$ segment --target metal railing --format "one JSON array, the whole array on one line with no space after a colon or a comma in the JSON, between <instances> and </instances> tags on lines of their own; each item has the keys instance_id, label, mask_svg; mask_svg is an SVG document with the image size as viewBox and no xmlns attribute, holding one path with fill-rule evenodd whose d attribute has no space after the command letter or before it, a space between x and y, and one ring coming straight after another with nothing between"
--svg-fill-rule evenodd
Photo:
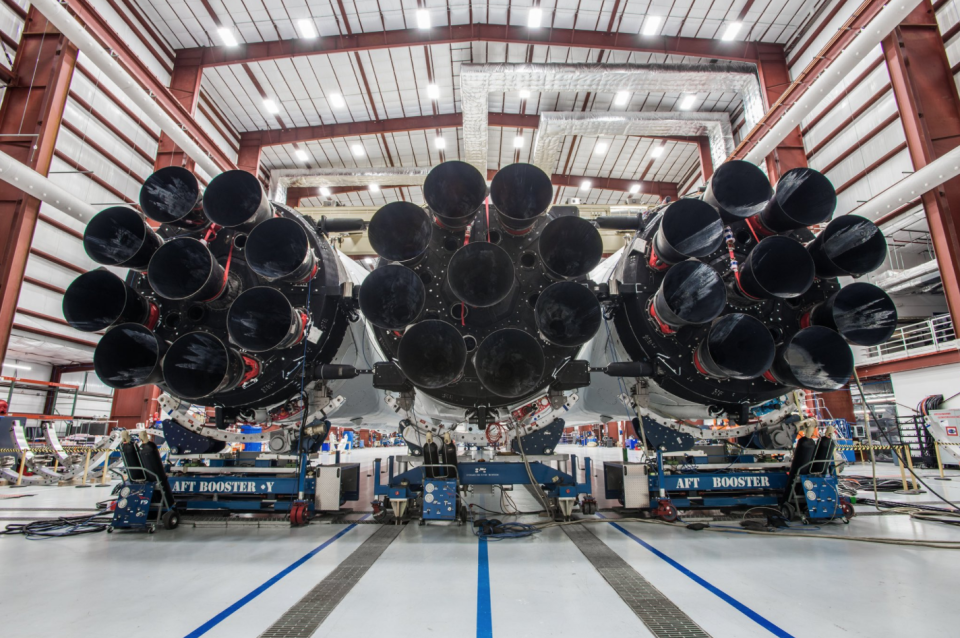
<instances>
[{"instance_id":1,"label":"metal railing","mask_svg":"<svg viewBox=\"0 0 960 638\"><path fill-rule=\"evenodd\" d=\"M946 314L924 321L897 329L889 340L880 345L864 348L864 355L861 363L874 363L895 360L925 354L956 349L960 348L960 342L957 338L951 317Z\"/></svg>"}]
</instances>

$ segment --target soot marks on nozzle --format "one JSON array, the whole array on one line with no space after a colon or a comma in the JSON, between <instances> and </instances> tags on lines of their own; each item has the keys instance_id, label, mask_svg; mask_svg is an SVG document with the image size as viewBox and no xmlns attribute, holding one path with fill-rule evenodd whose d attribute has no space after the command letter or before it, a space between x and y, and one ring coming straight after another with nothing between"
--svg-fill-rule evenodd
<instances>
[{"instance_id":1,"label":"soot marks on nozzle","mask_svg":"<svg viewBox=\"0 0 960 638\"><path fill-rule=\"evenodd\" d=\"M700 344L695 355L695 361L697 368L706 374L718 378L727 378L748 379L758 377L769 369L774 359L776 347L772 335L762 322L748 314L732 313L719 318L711 327L706 338Z\"/></svg>"},{"instance_id":2,"label":"soot marks on nozzle","mask_svg":"<svg viewBox=\"0 0 960 638\"><path fill-rule=\"evenodd\" d=\"M94 352L94 368L98 377L108 386L117 389L126 389L148 384L162 383L161 361L167 349L167 344L161 340L150 330L139 324L129 323L119 325L109 330L100 340Z\"/></svg>"},{"instance_id":3,"label":"soot marks on nozzle","mask_svg":"<svg viewBox=\"0 0 960 638\"><path fill-rule=\"evenodd\" d=\"M393 264L379 267L367 276L360 287L359 302L361 311L368 320L376 326L388 330L400 330L415 322L422 312L426 301L426 291L423 283L417 273L402 265Z\"/></svg>"},{"instance_id":4,"label":"soot marks on nozzle","mask_svg":"<svg viewBox=\"0 0 960 638\"><path fill-rule=\"evenodd\" d=\"M720 248L723 241L723 224L718 213L713 207L701 201L693 199L682 199L667 206L662 213L661 222L653 241L655 252L660 261L669 264L674 264L689 258L700 258L711 254Z\"/></svg>"},{"instance_id":5,"label":"soot marks on nozzle","mask_svg":"<svg viewBox=\"0 0 960 638\"><path fill-rule=\"evenodd\" d=\"M466 227L481 206L487 194L487 188L484 176L472 165L458 161L446 161L433 168L427 176L423 184L424 199L443 227L452 230L458 230Z\"/></svg>"},{"instance_id":6,"label":"soot marks on nozzle","mask_svg":"<svg viewBox=\"0 0 960 638\"><path fill-rule=\"evenodd\" d=\"M499 170L492 180L490 190L491 201L495 207L502 226L509 232L519 233L527 230L535 223L537 218L547 211L553 197L553 188L550 178L540 169L534 165L522 163L514 163Z\"/></svg>"},{"instance_id":7,"label":"soot marks on nozzle","mask_svg":"<svg viewBox=\"0 0 960 638\"><path fill-rule=\"evenodd\" d=\"M248 267L263 278L272 281L278 280L303 281L310 277L317 263L306 231L302 225L293 219L278 217L265 220L259 224L251 231L244 244L245 256Z\"/></svg>"},{"instance_id":8,"label":"soot marks on nozzle","mask_svg":"<svg viewBox=\"0 0 960 638\"><path fill-rule=\"evenodd\" d=\"M511 328L506 328L497 331L486 337L477 349L475 357L475 364L478 377L482 385L492 393L505 398L518 398L529 394L540 386L545 364L543 349L535 338L520 330Z\"/></svg>"},{"instance_id":9,"label":"soot marks on nozzle","mask_svg":"<svg viewBox=\"0 0 960 638\"><path fill-rule=\"evenodd\" d=\"M844 287L824 302L815 307L810 314L810 322L815 325L823 326L837 331L850 343L863 346L873 346L884 342L891 337L897 326L898 315L895 303L882 289L869 283L855 282Z\"/></svg>"},{"instance_id":10,"label":"soot marks on nozzle","mask_svg":"<svg viewBox=\"0 0 960 638\"><path fill-rule=\"evenodd\" d=\"M740 289L751 297L759 299L787 299L800 296L811 287L814 277L814 264L809 254L800 243L791 238L780 236L772 236L764 239L752 250L741 267L739 281Z\"/></svg>"},{"instance_id":11,"label":"soot marks on nozzle","mask_svg":"<svg viewBox=\"0 0 960 638\"><path fill-rule=\"evenodd\" d=\"M290 347L303 340L305 326L305 316L291 304L283 293L272 287L260 286L246 290L238 296L229 309L227 317L227 329L231 340L245 350L255 353Z\"/></svg>"},{"instance_id":12,"label":"soot marks on nozzle","mask_svg":"<svg viewBox=\"0 0 960 638\"><path fill-rule=\"evenodd\" d=\"M220 174L210 181L205 192L203 203L204 212L209 220L223 227L249 229L272 216L272 208L258 179L252 174L243 170L231 170Z\"/></svg>"},{"instance_id":13,"label":"soot marks on nozzle","mask_svg":"<svg viewBox=\"0 0 960 638\"><path fill-rule=\"evenodd\" d=\"M732 160L724 163L716 169L703 196L703 200L718 210L724 221L731 222L750 217L760 213L773 195L773 190L767 178L759 168L751 163L739 160Z\"/></svg>"},{"instance_id":14,"label":"soot marks on nozzle","mask_svg":"<svg viewBox=\"0 0 960 638\"><path fill-rule=\"evenodd\" d=\"M83 274L76 278L67 289L63 297L62 308L64 317L71 326L78 330L90 332L101 330L118 323L143 323L147 321L151 306L141 295L130 287L120 278L108 270L101 268Z\"/></svg>"},{"instance_id":15,"label":"soot marks on nozzle","mask_svg":"<svg viewBox=\"0 0 960 638\"><path fill-rule=\"evenodd\" d=\"M775 195L769 201L760 216L762 225L773 232L785 232L821 223L831 218L836 208L837 202L836 192L830 180L814 169L803 167L792 169L783 174L777 184Z\"/></svg>"},{"instance_id":16,"label":"soot marks on nozzle","mask_svg":"<svg viewBox=\"0 0 960 638\"><path fill-rule=\"evenodd\" d=\"M821 326L813 326L801 330L795 334L780 347L775 358L771 371L777 381L786 385L814 390L826 391L839 389L845 385L853 373L854 363L853 355L848 345L837 332Z\"/></svg>"},{"instance_id":17,"label":"soot marks on nozzle","mask_svg":"<svg viewBox=\"0 0 960 638\"><path fill-rule=\"evenodd\" d=\"M471 307L487 307L492 306L506 298L514 288L516 276L513 261L507 252L500 246L486 242L473 242L462 247L454 254L449 263L447 274L447 279L453 293L462 301Z\"/></svg>"},{"instance_id":18,"label":"soot marks on nozzle","mask_svg":"<svg viewBox=\"0 0 960 638\"><path fill-rule=\"evenodd\" d=\"M146 216L157 222L186 228L204 225L206 223L201 204L202 199L199 182L192 172L180 166L169 166L160 169L149 176L144 182L139 197L141 208Z\"/></svg>"},{"instance_id":19,"label":"soot marks on nozzle","mask_svg":"<svg viewBox=\"0 0 960 638\"><path fill-rule=\"evenodd\" d=\"M217 296L224 287L224 269L216 260L206 245L196 239L181 237L166 243L156 253L150 262L147 274L150 285L159 296L172 300L189 300L208 301Z\"/></svg>"},{"instance_id":20,"label":"soot marks on nozzle","mask_svg":"<svg viewBox=\"0 0 960 638\"><path fill-rule=\"evenodd\" d=\"M194 332L182 336L171 345L163 361L163 376L166 383L177 396L189 399L198 399L234 389L239 385L245 370L244 360L237 350L228 346L215 336L204 332Z\"/></svg>"},{"instance_id":21,"label":"soot marks on nozzle","mask_svg":"<svg viewBox=\"0 0 960 638\"><path fill-rule=\"evenodd\" d=\"M561 347L569 347L582 345L591 339L598 332L602 319L601 307L597 298L586 286L573 282L558 282L549 286L537 297L535 312L537 326L542 337L548 342Z\"/></svg>"},{"instance_id":22,"label":"soot marks on nozzle","mask_svg":"<svg viewBox=\"0 0 960 638\"><path fill-rule=\"evenodd\" d=\"M431 389L444 387L458 380L461 376L466 362L467 350L463 339L457 329L445 321L435 320L426 320L413 325L404 333L398 348L397 361L405 376L416 386Z\"/></svg>"},{"instance_id":23,"label":"soot marks on nozzle","mask_svg":"<svg viewBox=\"0 0 960 638\"><path fill-rule=\"evenodd\" d=\"M660 288L654 298L651 308L655 320L675 330L681 326L708 323L721 314L726 304L726 289L720 276L713 268L700 262L691 260L677 264L667 271Z\"/></svg>"},{"instance_id":24,"label":"soot marks on nozzle","mask_svg":"<svg viewBox=\"0 0 960 638\"><path fill-rule=\"evenodd\" d=\"M111 207L100 212L89 222L84 232L83 241L85 251L92 260L101 265L123 267L141 271L146 269L153 255L161 245L162 239L149 227L135 210L124 207Z\"/></svg>"},{"instance_id":25,"label":"soot marks on nozzle","mask_svg":"<svg viewBox=\"0 0 960 638\"><path fill-rule=\"evenodd\" d=\"M574 278L586 275L598 265L602 257L602 239L596 227L588 221L579 217L565 216L552 220L544 227L539 240L539 252L544 266L550 274L557 278Z\"/></svg>"},{"instance_id":26,"label":"soot marks on nozzle","mask_svg":"<svg viewBox=\"0 0 960 638\"><path fill-rule=\"evenodd\" d=\"M808 249L816 265L817 276L823 278L846 276L860 276L877 269L884 262L887 252L886 238L873 222L860 216L847 214L836 218L808 245Z\"/></svg>"},{"instance_id":27,"label":"soot marks on nozzle","mask_svg":"<svg viewBox=\"0 0 960 638\"><path fill-rule=\"evenodd\" d=\"M369 224L368 231L369 240L375 252L380 256L390 261L406 262L421 256L428 248L433 233L433 224L425 210L409 202L400 201L388 204L380 208L373 216Z\"/></svg>"}]
</instances>

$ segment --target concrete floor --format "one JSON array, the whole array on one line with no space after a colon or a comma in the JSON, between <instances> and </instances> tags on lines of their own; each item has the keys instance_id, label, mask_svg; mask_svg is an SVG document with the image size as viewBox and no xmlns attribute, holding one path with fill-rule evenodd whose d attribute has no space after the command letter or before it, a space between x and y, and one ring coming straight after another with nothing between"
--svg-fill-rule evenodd
<instances>
[{"instance_id":1,"label":"concrete floor","mask_svg":"<svg viewBox=\"0 0 960 638\"><path fill-rule=\"evenodd\" d=\"M0 635L5 638L115 636L165 636L256 637L378 529L376 525L335 525L319 523L300 529L277 527L182 528L153 535L114 533L38 542L0 536ZM687 531L647 523L593 524L586 526L713 637L742 638L757 636L956 636L960 610L955 601L960 551L786 537L780 538ZM314 636L360 637L377 632L396 638L434 636L651 636L648 630L558 527L531 538L487 543L487 564L483 565L480 543L467 526L408 525L321 626ZM43 512L38 508L87 508L110 494L103 488L42 487L13 489L0 487L0 526L17 517L44 517L67 512ZM863 515L848 525L825 525L821 533L896 538L960 540L960 529L893 516ZM350 520L360 520L370 501L372 460L389 450L358 450L342 460L361 462L365 493ZM560 452L588 453L595 459L619 460L620 450L571 448ZM928 482L954 500L960 500L960 473L953 482ZM512 493L520 509L536 509L534 499L521 488ZM882 494L880 498L929 502L935 497ZM482 495L472 500L496 510L497 498ZM489 617L480 596L487 578L490 592ZM889 464L880 468L881 475L899 476ZM852 473L867 474L870 467L856 466Z\"/></svg>"}]
</instances>

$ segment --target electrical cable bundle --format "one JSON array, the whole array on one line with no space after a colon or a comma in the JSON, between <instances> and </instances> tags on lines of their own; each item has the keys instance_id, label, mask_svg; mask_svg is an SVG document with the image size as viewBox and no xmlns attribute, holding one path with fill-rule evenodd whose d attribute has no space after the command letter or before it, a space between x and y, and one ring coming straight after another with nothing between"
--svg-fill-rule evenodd
<instances>
[{"instance_id":1,"label":"electrical cable bundle","mask_svg":"<svg viewBox=\"0 0 960 638\"><path fill-rule=\"evenodd\" d=\"M112 520L111 516L105 516L100 513L90 516L61 517L54 519L39 520L27 523L12 523L7 525L0 535L15 535L22 534L29 540L39 540L82 535L106 531Z\"/></svg>"},{"instance_id":2,"label":"electrical cable bundle","mask_svg":"<svg viewBox=\"0 0 960 638\"><path fill-rule=\"evenodd\" d=\"M938 395L931 395L922 400L918 405L917 411L924 416L929 416L929 411L937 409L942 405L944 398L942 394Z\"/></svg>"},{"instance_id":3,"label":"electrical cable bundle","mask_svg":"<svg viewBox=\"0 0 960 638\"><path fill-rule=\"evenodd\" d=\"M497 519L482 519L474 522L474 533L476 536L490 540L500 540L529 537L541 531L537 526L529 524L515 522L511 523L505 523Z\"/></svg>"}]
</instances>

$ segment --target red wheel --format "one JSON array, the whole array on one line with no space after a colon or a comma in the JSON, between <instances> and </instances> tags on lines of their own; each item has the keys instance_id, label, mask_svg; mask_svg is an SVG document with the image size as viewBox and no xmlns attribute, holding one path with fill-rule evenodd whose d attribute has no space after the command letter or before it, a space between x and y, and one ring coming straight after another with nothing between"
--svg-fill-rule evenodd
<instances>
[{"instance_id":1,"label":"red wheel","mask_svg":"<svg viewBox=\"0 0 960 638\"><path fill-rule=\"evenodd\" d=\"M291 526L302 526L308 523L307 503L298 502L293 504L290 511L290 520Z\"/></svg>"},{"instance_id":2,"label":"red wheel","mask_svg":"<svg viewBox=\"0 0 960 638\"><path fill-rule=\"evenodd\" d=\"M669 523L675 522L678 518L678 512L675 506L667 499L661 499L655 514L658 517L662 520Z\"/></svg>"},{"instance_id":3,"label":"red wheel","mask_svg":"<svg viewBox=\"0 0 960 638\"><path fill-rule=\"evenodd\" d=\"M841 503L841 509L843 513L844 518L848 520L852 519L856 515L852 504L846 500Z\"/></svg>"}]
</instances>

